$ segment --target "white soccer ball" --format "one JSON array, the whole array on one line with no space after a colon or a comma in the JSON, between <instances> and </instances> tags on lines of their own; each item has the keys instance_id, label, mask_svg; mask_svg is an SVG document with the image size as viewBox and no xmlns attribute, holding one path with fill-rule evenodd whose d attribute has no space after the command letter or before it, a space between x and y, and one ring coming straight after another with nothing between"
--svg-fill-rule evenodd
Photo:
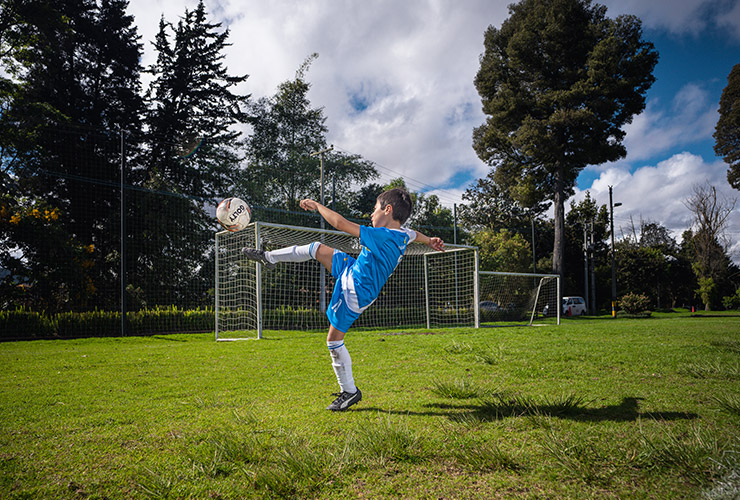
<instances>
[{"instance_id":1,"label":"white soccer ball","mask_svg":"<svg viewBox=\"0 0 740 500\"><path fill-rule=\"evenodd\" d=\"M216 212L216 216L219 223L227 230L233 232L239 231L247 227L251 219L251 209L247 203L243 200L238 198L232 197L223 200L218 206Z\"/></svg>"}]
</instances>

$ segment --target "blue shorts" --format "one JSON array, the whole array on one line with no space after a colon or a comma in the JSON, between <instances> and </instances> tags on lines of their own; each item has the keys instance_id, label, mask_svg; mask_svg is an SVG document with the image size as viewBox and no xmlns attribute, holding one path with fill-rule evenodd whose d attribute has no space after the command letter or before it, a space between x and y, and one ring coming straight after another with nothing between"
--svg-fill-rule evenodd
<instances>
[{"instance_id":1,"label":"blue shorts","mask_svg":"<svg viewBox=\"0 0 740 500\"><path fill-rule=\"evenodd\" d=\"M360 308L355 290L352 269L356 259L348 254L335 249L332 260L332 275L335 279L335 284L331 300L327 308L326 314L331 325L341 332L346 333L353 323L359 316L370 304Z\"/></svg>"}]
</instances>

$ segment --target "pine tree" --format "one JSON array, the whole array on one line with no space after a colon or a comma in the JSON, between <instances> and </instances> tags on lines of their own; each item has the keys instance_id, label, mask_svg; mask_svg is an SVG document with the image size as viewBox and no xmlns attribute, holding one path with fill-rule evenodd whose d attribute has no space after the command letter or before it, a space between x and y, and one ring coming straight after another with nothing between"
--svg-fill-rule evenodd
<instances>
[{"instance_id":1,"label":"pine tree","mask_svg":"<svg viewBox=\"0 0 740 500\"><path fill-rule=\"evenodd\" d=\"M65 290L59 294L69 298L59 302L66 308L86 307L97 300L93 305L105 306L100 290L105 287L116 267L114 263L119 242L117 232L110 229L119 225L118 194L111 182L118 180L120 159L120 129L137 129L140 125L142 102L139 92L139 61L141 50L132 17L125 13L128 3L124 0L104 0L99 4L90 0L29 2L18 0L9 3L13 9L12 22L8 24L9 44L3 47L4 67L16 79L10 83L6 80L4 88L9 90L5 97L0 129L2 136L4 177L9 189L16 193L15 206L31 208L36 204L60 210L54 233L66 231L67 237L60 239L60 244L81 245L91 250L84 271L85 279L82 288L70 289L70 284L50 278L56 274L43 271L33 276L33 270L48 265L49 256L31 252L27 254L46 262L28 261L30 287Z\"/></svg>"},{"instance_id":2,"label":"pine tree","mask_svg":"<svg viewBox=\"0 0 740 500\"><path fill-rule=\"evenodd\" d=\"M740 190L740 64L736 64L728 76L728 82L720 99L719 117L714 136L716 142L714 148L717 155L722 157L729 166L727 175L728 181L733 188Z\"/></svg>"},{"instance_id":3,"label":"pine tree","mask_svg":"<svg viewBox=\"0 0 740 500\"><path fill-rule=\"evenodd\" d=\"M148 191L132 193L140 225L133 229L137 236L131 240L131 254L138 256L138 261L131 264L129 282L133 288L141 288L146 305L177 303L188 306L201 305L209 299L200 293L212 279L212 269L202 267L203 258L211 251L214 223L204 209L215 200L227 197L240 171L240 131L236 128L245 122L249 96L234 93L233 88L246 80L248 76L230 76L224 64L225 50L228 46L229 30L221 30L221 23L210 23L202 0L193 11L187 10L176 25L162 19L154 44L157 54L156 63L148 70L154 78L147 92L146 141L148 148L145 161L131 171L131 181Z\"/></svg>"}]
</instances>

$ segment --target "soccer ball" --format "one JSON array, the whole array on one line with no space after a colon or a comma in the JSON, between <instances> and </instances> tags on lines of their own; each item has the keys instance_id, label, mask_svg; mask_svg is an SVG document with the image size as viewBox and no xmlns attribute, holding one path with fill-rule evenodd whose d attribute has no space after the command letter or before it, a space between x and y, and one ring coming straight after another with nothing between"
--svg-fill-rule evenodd
<instances>
[{"instance_id":1,"label":"soccer ball","mask_svg":"<svg viewBox=\"0 0 740 500\"><path fill-rule=\"evenodd\" d=\"M218 206L216 210L216 216L219 223L227 230L233 232L239 231L247 227L251 219L251 210L248 204L241 199L233 197L223 200Z\"/></svg>"}]
</instances>

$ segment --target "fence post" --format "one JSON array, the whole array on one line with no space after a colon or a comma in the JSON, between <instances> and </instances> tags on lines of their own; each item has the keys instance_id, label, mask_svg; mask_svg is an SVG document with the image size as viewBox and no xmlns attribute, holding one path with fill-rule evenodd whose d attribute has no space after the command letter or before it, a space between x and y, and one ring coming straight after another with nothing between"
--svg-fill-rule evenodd
<instances>
[{"instance_id":1,"label":"fence post","mask_svg":"<svg viewBox=\"0 0 740 500\"><path fill-rule=\"evenodd\" d=\"M126 177L125 146L125 139L123 127L120 131L120 220L120 282L121 304L121 336L127 336L127 311L126 288L127 284L126 275L126 219L125 184Z\"/></svg>"}]
</instances>

